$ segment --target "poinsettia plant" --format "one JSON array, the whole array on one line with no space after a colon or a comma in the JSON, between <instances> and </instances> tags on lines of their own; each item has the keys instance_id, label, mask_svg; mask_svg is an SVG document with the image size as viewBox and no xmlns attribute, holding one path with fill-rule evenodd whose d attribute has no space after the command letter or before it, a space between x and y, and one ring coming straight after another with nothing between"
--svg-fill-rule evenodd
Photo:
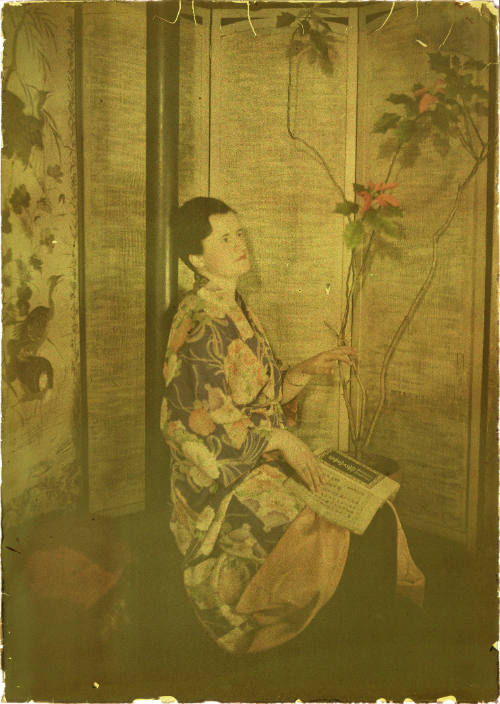
<instances>
[{"instance_id":1,"label":"poinsettia plant","mask_svg":"<svg viewBox=\"0 0 500 704\"><path fill-rule=\"evenodd\" d=\"M469 159L470 166L467 175L458 185L451 208L430 236L432 255L427 272L407 311L390 338L382 362L379 377L378 399L368 419L366 390L357 362L352 368L351 378L347 378L339 362L339 371L348 418L351 450L355 456L362 456L370 442L386 401L387 376L395 350L426 295L436 272L439 241L448 230L457 211L463 192L491 151L497 141L488 142L484 117L488 115L488 91L480 82L474 81L474 74L487 68L485 62L438 50L427 54L430 69L435 75L428 84L416 83L405 93L390 93L386 99L395 109L383 113L375 122L372 132L393 136L385 153L389 161L387 172L382 176L378 165L366 183L354 183L349 198L334 177L332 170L319 150L294 131L291 124L292 80L294 68L304 55L328 75L332 74L335 57L335 40L328 18L328 8L283 14L281 23L293 27L287 56L289 61L288 82L287 126L289 138L298 141L324 169L341 199L335 205L334 212L344 218L343 240L351 255L344 288L345 298L339 329L335 330L325 323L332 331L339 345L351 345L352 314L375 256L389 241L395 244L402 236L401 220L404 213L404 203L393 193L398 186L391 178L395 165L410 167L419 158L421 141L430 137L438 153L443 156L451 149L463 150ZM356 413L351 398L351 390L357 386L360 398Z\"/></svg>"}]
</instances>

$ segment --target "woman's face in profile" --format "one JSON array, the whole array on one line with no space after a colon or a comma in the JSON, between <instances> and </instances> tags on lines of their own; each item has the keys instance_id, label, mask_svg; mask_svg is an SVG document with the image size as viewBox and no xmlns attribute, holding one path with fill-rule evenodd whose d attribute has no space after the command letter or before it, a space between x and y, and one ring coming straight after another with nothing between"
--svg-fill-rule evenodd
<instances>
[{"instance_id":1,"label":"woman's face in profile","mask_svg":"<svg viewBox=\"0 0 500 704\"><path fill-rule=\"evenodd\" d=\"M247 272L251 266L245 239L245 232L237 215L232 212L221 214L214 214L209 217L209 221L212 228L211 234L202 241L203 253L201 258L203 269L202 273L230 279L234 279Z\"/></svg>"}]
</instances>

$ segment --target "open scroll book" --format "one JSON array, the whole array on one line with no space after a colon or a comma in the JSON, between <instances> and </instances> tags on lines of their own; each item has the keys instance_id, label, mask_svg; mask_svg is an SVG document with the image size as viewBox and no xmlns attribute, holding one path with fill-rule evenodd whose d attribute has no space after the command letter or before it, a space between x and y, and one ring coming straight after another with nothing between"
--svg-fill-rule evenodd
<instances>
[{"instance_id":1,"label":"open scroll book","mask_svg":"<svg viewBox=\"0 0 500 704\"><path fill-rule=\"evenodd\" d=\"M320 458L323 468L325 480L318 492L314 493L291 477L284 483L287 488L306 502L317 513L331 522L344 527L357 534L363 534L376 512L386 500L394 498L399 488L398 483L373 469L342 453L332 449L326 449L316 453Z\"/></svg>"}]
</instances>

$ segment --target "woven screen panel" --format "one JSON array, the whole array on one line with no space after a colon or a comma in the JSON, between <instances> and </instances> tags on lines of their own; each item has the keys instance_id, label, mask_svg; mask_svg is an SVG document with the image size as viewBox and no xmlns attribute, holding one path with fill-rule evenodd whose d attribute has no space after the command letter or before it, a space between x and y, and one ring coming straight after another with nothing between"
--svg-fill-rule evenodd
<instances>
[{"instance_id":1,"label":"woven screen panel","mask_svg":"<svg viewBox=\"0 0 500 704\"><path fill-rule=\"evenodd\" d=\"M49 3L43 7L18 4L5 8L3 28L5 41L4 72L11 76L4 86L4 155L2 166L2 215L4 322L3 446L2 503L4 526L16 525L53 510L72 510L81 500L83 479L79 456L80 350L78 289L77 174L76 139L74 6L62 3ZM36 28L43 12L43 23L52 27L56 39ZM42 105L46 115L39 133L37 126ZM17 45L15 71L12 50ZM15 26L25 28L15 36ZM56 124L57 137L51 128Z\"/></svg>"},{"instance_id":2,"label":"woven screen panel","mask_svg":"<svg viewBox=\"0 0 500 704\"><path fill-rule=\"evenodd\" d=\"M226 201L237 210L249 231L249 243L253 267L240 289L260 317L277 356L288 365L336 345L336 340L323 322L338 326L343 261L342 220L332 214L338 194L322 167L307 148L292 139L287 132L288 48L291 28L258 29L255 37L247 26L240 31L221 33L215 21L212 37L212 70L210 172L211 194ZM339 184L344 187L345 162L347 41L345 26L338 30L333 75L327 75L303 58L293 64L290 114L292 131L322 152ZM340 408L338 380L320 376L301 396L299 433L314 445L336 444L339 437Z\"/></svg>"},{"instance_id":3,"label":"woven screen panel","mask_svg":"<svg viewBox=\"0 0 500 704\"><path fill-rule=\"evenodd\" d=\"M476 373L481 370L481 307L484 272L486 168L485 164L460 200L458 210L451 226L439 243L436 273L429 290L396 351L388 374L387 401L373 436L371 450L390 455L401 463L404 478L397 505L406 522L429 527L433 531L465 542L468 531L468 507L473 499L477 469L474 465L474 447L477 440L479 422L474 410L480 389ZM389 241L373 262L362 297L358 330L363 378L367 383L369 417L379 399L379 372L390 340L426 276L432 259L432 234L450 212L459 185L474 163L454 140L447 156L440 155L432 138L421 142L419 155L412 167L411 161L397 162L389 181L399 183L394 191L404 210L404 239L394 244ZM488 61L488 31L478 12L467 10L467 16L443 3L423 8L417 16L413 4L397 10L378 32L388 13L361 11L359 70L357 165L356 181L362 183L385 180L389 162L384 156L390 137L371 133L375 120L385 112L396 112L395 106L384 100L391 93L410 93L415 82L431 87L437 75L429 69L426 49L419 40L436 49L454 23L444 50L457 51Z\"/></svg>"},{"instance_id":4,"label":"woven screen panel","mask_svg":"<svg viewBox=\"0 0 500 704\"><path fill-rule=\"evenodd\" d=\"M84 183L86 326L89 444L89 478L90 506L92 511L127 511L143 508L145 485L145 227L146 126L145 119L146 95L146 7L140 4L88 3L83 8L83 99Z\"/></svg>"}]
</instances>

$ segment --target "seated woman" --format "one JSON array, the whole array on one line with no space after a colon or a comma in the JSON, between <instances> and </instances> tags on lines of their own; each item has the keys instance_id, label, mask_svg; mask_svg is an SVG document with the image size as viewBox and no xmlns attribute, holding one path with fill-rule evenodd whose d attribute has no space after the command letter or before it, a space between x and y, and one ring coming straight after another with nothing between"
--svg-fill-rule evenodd
<instances>
[{"instance_id":1,"label":"seated woman","mask_svg":"<svg viewBox=\"0 0 500 704\"><path fill-rule=\"evenodd\" d=\"M281 405L293 399L313 375L332 373L337 362L351 364L354 351L344 346L317 355L288 370L283 379L269 343L255 314L247 308L236 288L239 277L250 269L248 252L238 215L220 200L196 197L178 209L171 222L178 255L197 274L194 289L180 304L171 329L164 366L165 392L161 415L162 433L171 450L171 494L173 509L170 525L183 558L184 585L199 619L220 647L231 653L258 652L287 642L303 630L334 594L343 574L351 542L349 531L326 521L283 488L283 482L295 473L315 492L323 481L320 463L308 446L288 430ZM392 525L393 537L384 548L395 570L385 570L386 595L396 587L396 543L398 584L420 599L424 577L412 561L398 518L388 507L382 508L372 523L376 527L385 511ZM374 530L371 525L361 540ZM376 591L372 582L368 593Z\"/></svg>"}]
</instances>

